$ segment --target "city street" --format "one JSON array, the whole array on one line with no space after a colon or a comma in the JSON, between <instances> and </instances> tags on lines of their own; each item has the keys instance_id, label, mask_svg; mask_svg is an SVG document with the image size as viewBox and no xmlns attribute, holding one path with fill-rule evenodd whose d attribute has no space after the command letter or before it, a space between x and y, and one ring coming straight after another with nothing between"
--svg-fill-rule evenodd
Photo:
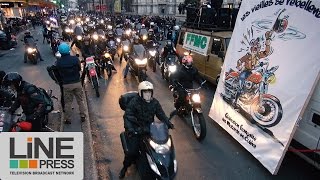
<instances>
[{"instance_id":1,"label":"city street","mask_svg":"<svg viewBox=\"0 0 320 180\"><path fill-rule=\"evenodd\" d=\"M175 129L170 130L175 148L178 165L178 171L176 179L180 180L191 179L206 179L210 180L215 179L257 179L261 180L266 179L306 179L311 180L320 178L320 171L316 169L297 156L290 152L287 153L279 170L278 175L273 176L248 152L235 140L218 125L207 116L214 96L215 86L209 84L209 89L205 89L201 90L202 105L207 125L207 135L204 141L200 143L195 138L189 125L177 116L172 119ZM125 80L122 73L126 63L124 60L121 65L116 55L115 66L118 73L114 72L111 78L100 79L100 98L96 97L91 85L87 83L85 87L87 97L93 142L86 142L86 144L93 144L96 160L99 179L103 180L108 179L118 179L118 174L122 166L122 162L124 157L119 134L124 131L123 122L123 116L124 112L120 109L118 102L120 95L128 91L137 90L138 86L138 79L129 73ZM53 89L54 95L60 97L59 87L51 80L45 68L56 60L48 43L43 44L40 28L35 29L30 32L39 40L37 44L44 60L36 65L29 63L23 63L24 44L20 40L23 36L18 36L19 41L16 49L3 52L0 53L0 69L7 72L14 71L19 72L25 80L45 89ZM167 115L174 109L173 102L172 92L169 91L167 82L161 78L159 67L157 67L157 72L147 71L148 76L147 80L154 84L154 97L158 99ZM62 128L60 126L61 119L59 113L54 112L49 125L56 130L64 129L64 131L77 131L82 128L80 122L76 122ZM140 179L134 166L131 166L126 175L126 179ZM61 110L59 102L55 100L56 110ZM87 167L92 165L85 165L84 169L85 173L90 173ZM76 113L78 111L77 106L75 106ZM93 155L86 153L85 156Z\"/></svg>"}]
</instances>

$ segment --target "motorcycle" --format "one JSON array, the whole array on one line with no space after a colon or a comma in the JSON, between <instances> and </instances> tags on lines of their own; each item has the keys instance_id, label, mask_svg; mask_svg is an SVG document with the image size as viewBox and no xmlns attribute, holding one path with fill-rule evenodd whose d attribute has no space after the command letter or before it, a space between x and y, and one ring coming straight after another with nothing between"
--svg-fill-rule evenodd
<instances>
[{"instance_id":1,"label":"motorcycle","mask_svg":"<svg viewBox=\"0 0 320 180\"><path fill-rule=\"evenodd\" d=\"M95 89L96 97L100 97L99 88L100 84L99 83L98 76L96 70L96 66L97 66L95 62L93 57L89 57L85 59L85 63L86 63L85 67L84 67L87 72L88 72L89 76L88 75L89 81L90 81L93 88Z\"/></svg>"},{"instance_id":2,"label":"motorcycle","mask_svg":"<svg viewBox=\"0 0 320 180\"><path fill-rule=\"evenodd\" d=\"M147 77L146 70L147 72L147 63L146 52L144 46L141 44L137 45L134 45L133 48L134 55L131 57L126 57L129 58L128 64L129 62L129 71L136 76L138 76L139 83L140 82L145 81Z\"/></svg>"},{"instance_id":3,"label":"motorcycle","mask_svg":"<svg viewBox=\"0 0 320 180\"><path fill-rule=\"evenodd\" d=\"M177 161L175 157L175 149L173 143L172 137L169 133L168 127L163 123L158 123L154 122L149 125L149 130L143 130L142 126L137 122L136 123L140 128L136 131L131 133L122 132L120 135L122 146L125 153L130 153L130 143L127 137L131 135L136 136L140 136L142 140L139 147L139 156L136 161L136 166L141 179L173 179L177 172ZM174 116L170 115L170 119Z\"/></svg>"},{"instance_id":4,"label":"motorcycle","mask_svg":"<svg viewBox=\"0 0 320 180\"><path fill-rule=\"evenodd\" d=\"M148 65L152 67L154 73L155 71L156 73L156 65L159 61L158 45L157 43L151 42L152 43L152 47L148 49L147 49L149 54L148 59Z\"/></svg>"},{"instance_id":5,"label":"motorcycle","mask_svg":"<svg viewBox=\"0 0 320 180\"><path fill-rule=\"evenodd\" d=\"M125 39L127 40L121 42L122 48L122 53L120 59L120 64L122 61L122 57L124 57L126 62L128 59L127 59L129 51L130 45L131 43L129 39Z\"/></svg>"},{"instance_id":6,"label":"motorcycle","mask_svg":"<svg viewBox=\"0 0 320 180\"><path fill-rule=\"evenodd\" d=\"M178 114L180 117L187 118L191 120L192 128L195 136L198 141L202 141L206 136L206 124L201 105L200 90L202 86L207 82L205 81L201 83L200 87L199 87L195 89L186 89L179 83L177 83L179 87L178 88L180 88L187 93L187 95L184 104L180 106L178 110ZM178 94L175 90L174 95L174 103L176 103L178 99ZM173 90L177 88L177 87L172 89Z\"/></svg>"},{"instance_id":7,"label":"motorcycle","mask_svg":"<svg viewBox=\"0 0 320 180\"><path fill-rule=\"evenodd\" d=\"M105 50L104 57L103 56L102 61L100 62L102 69L106 69L108 77L110 78L112 74L112 70L116 70L114 66L114 64L111 56L108 50L106 52ZM103 73L103 70L102 71Z\"/></svg>"},{"instance_id":8,"label":"motorcycle","mask_svg":"<svg viewBox=\"0 0 320 180\"><path fill-rule=\"evenodd\" d=\"M166 58L161 64L160 67L161 65L161 70L162 78L169 82L171 82L171 75L175 73L177 69L178 65L178 57L177 59L176 55L169 54Z\"/></svg>"},{"instance_id":9,"label":"motorcycle","mask_svg":"<svg viewBox=\"0 0 320 180\"><path fill-rule=\"evenodd\" d=\"M12 115L9 111L10 108L8 107L0 107L0 133L3 132L30 132L32 129L32 124L31 122L26 120L26 118L25 114L14 114ZM48 114L46 114L43 121L40 123L42 123L42 127L41 132L54 132L54 130L49 127L48 126L48 118L49 118ZM49 97L58 100L56 99L59 99L52 95L52 90L48 90L47 93L49 96ZM20 117L18 119L14 118L14 116Z\"/></svg>"},{"instance_id":10,"label":"motorcycle","mask_svg":"<svg viewBox=\"0 0 320 180\"><path fill-rule=\"evenodd\" d=\"M108 45L107 45L109 49L110 47L110 53L113 61L115 58L115 54L117 53L117 49L116 42L112 40L108 41Z\"/></svg>"},{"instance_id":11,"label":"motorcycle","mask_svg":"<svg viewBox=\"0 0 320 180\"><path fill-rule=\"evenodd\" d=\"M59 34L58 32L52 32L51 37L51 48L54 55L55 55L55 54L58 50L58 45L59 47L61 40L62 42L62 39Z\"/></svg>"},{"instance_id":12,"label":"motorcycle","mask_svg":"<svg viewBox=\"0 0 320 180\"><path fill-rule=\"evenodd\" d=\"M268 88L269 84L273 84L276 79L275 72L279 66L275 66L268 69L269 63L267 62L262 62L258 65L261 66L247 78L244 83L243 88L240 92L240 95L238 99L237 105L240 109L240 113L246 117L251 121L265 128L270 127L277 125L280 121L283 115L283 111L282 106L279 99L273 95L268 94ZM226 72L225 77L226 77L224 82L225 94L221 93L222 99L229 104L233 104L235 100L236 95L240 87L239 80L240 73L230 69L229 72Z\"/></svg>"},{"instance_id":13,"label":"motorcycle","mask_svg":"<svg viewBox=\"0 0 320 180\"><path fill-rule=\"evenodd\" d=\"M66 27L62 33L63 39L70 42L72 39L72 35L74 32L75 31L67 26Z\"/></svg>"},{"instance_id":14,"label":"motorcycle","mask_svg":"<svg viewBox=\"0 0 320 180\"><path fill-rule=\"evenodd\" d=\"M27 43L26 47L27 55L27 61L31 61L33 64L37 64L39 59L40 59L39 54L39 53L36 47L36 43L32 40L31 40Z\"/></svg>"}]
</instances>

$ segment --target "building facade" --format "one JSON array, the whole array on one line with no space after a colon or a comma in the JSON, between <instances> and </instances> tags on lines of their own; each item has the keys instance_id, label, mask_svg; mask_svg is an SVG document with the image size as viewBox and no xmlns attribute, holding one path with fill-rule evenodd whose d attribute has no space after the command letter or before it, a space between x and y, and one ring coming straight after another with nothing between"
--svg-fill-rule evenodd
<instances>
[{"instance_id":1,"label":"building facade","mask_svg":"<svg viewBox=\"0 0 320 180\"><path fill-rule=\"evenodd\" d=\"M133 7L133 12L138 14L145 15L154 15L152 14L161 15L174 15L179 13L178 8L179 4L184 2L184 0L133 0L132 9Z\"/></svg>"},{"instance_id":2,"label":"building facade","mask_svg":"<svg viewBox=\"0 0 320 180\"><path fill-rule=\"evenodd\" d=\"M178 7L180 3L184 4L184 0L133 0L131 12L142 15L174 15L179 14ZM238 7L240 0L223 0L223 4L222 7ZM200 2L208 2L208 0L200 0Z\"/></svg>"}]
</instances>

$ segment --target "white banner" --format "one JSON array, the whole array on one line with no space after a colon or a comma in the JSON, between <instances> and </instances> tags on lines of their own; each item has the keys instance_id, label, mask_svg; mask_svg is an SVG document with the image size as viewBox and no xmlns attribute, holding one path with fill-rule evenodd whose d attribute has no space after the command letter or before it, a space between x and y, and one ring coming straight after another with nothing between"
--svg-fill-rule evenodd
<instances>
[{"instance_id":1,"label":"white banner","mask_svg":"<svg viewBox=\"0 0 320 180\"><path fill-rule=\"evenodd\" d=\"M7 180L18 180L22 179L27 180L41 180L74 179L78 180L83 179L84 172L83 165L83 132L28 132L10 133L4 132L6 133L0 133L1 150L0 163L0 179Z\"/></svg>"},{"instance_id":2,"label":"white banner","mask_svg":"<svg viewBox=\"0 0 320 180\"><path fill-rule=\"evenodd\" d=\"M299 117L319 73L320 65L319 49L320 45L320 1L302 0L247 0L242 3L222 70L220 81L217 87L209 116L221 126L269 170L272 174L276 174L293 135Z\"/></svg>"},{"instance_id":3,"label":"white banner","mask_svg":"<svg viewBox=\"0 0 320 180\"><path fill-rule=\"evenodd\" d=\"M208 47L210 42L210 38L211 37L202 35L189 32L186 32L185 35L184 39L183 48L190 50L195 52L206 56L207 55Z\"/></svg>"}]
</instances>

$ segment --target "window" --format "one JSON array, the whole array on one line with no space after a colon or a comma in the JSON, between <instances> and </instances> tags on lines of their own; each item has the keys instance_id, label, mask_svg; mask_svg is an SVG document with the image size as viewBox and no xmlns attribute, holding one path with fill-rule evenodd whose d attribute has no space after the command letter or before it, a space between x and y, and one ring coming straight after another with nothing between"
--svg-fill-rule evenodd
<instances>
[{"instance_id":1,"label":"window","mask_svg":"<svg viewBox=\"0 0 320 180\"><path fill-rule=\"evenodd\" d=\"M178 43L181 45L183 45L184 41L185 32L181 32L180 34L180 38Z\"/></svg>"},{"instance_id":2,"label":"window","mask_svg":"<svg viewBox=\"0 0 320 180\"><path fill-rule=\"evenodd\" d=\"M217 38L214 38L213 41L211 51L212 55L213 54L219 55L217 54L221 51L224 51L224 46L223 48L222 40Z\"/></svg>"},{"instance_id":3,"label":"window","mask_svg":"<svg viewBox=\"0 0 320 180\"><path fill-rule=\"evenodd\" d=\"M313 124L314 122L315 124L320 126L320 115L315 113L313 113L312 120Z\"/></svg>"}]
</instances>

